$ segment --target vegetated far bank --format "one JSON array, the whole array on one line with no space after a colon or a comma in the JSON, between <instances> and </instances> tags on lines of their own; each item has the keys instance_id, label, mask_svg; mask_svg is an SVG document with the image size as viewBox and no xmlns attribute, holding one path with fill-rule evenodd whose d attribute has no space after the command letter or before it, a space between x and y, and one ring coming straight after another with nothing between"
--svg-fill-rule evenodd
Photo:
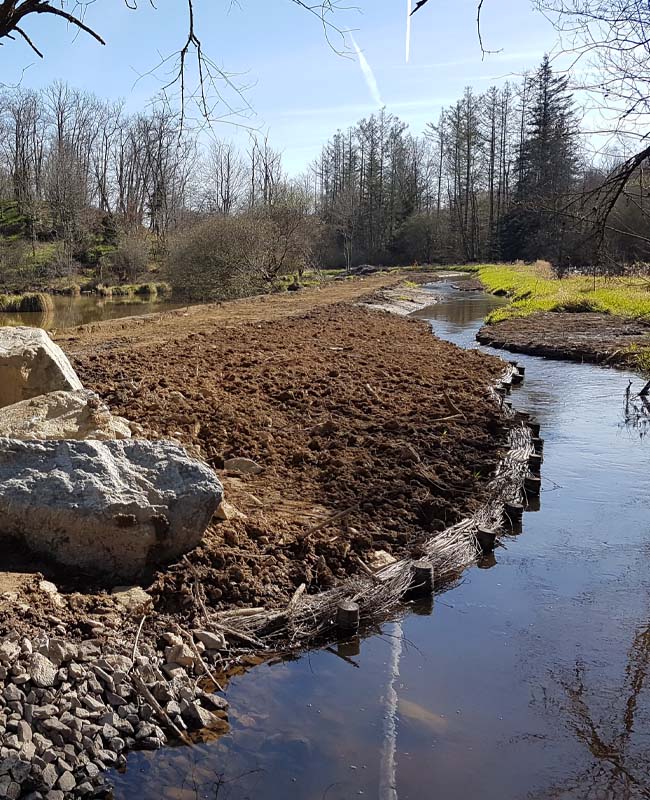
<instances>
[{"instance_id":1,"label":"vegetated far bank","mask_svg":"<svg viewBox=\"0 0 650 800\"><path fill-rule=\"evenodd\" d=\"M325 304L322 290L303 294L301 315L288 317L281 297L250 303L264 318L242 320L244 302L234 303L234 315L229 320L225 303L212 318L205 310L198 319L170 313L162 325L147 326L142 340L137 322L100 326L96 332L82 333L64 343L85 385L96 390L114 410L142 424L148 437L174 437L197 450L223 477L227 499L238 511L229 519L212 525L202 545L190 554L194 574L183 561L159 572L151 589L158 611L179 611L190 601L195 574L200 575L209 603L219 608L237 604L282 605L303 581L313 593L361 570L358 559L371 564L380 549L397 556L418 552L419 544L477 507L485 498L486 487L505 446L504 422L487 389L504 368L501 360L436 340L426 324L347 304ZM223 472L224 460L235 455L254 459L262 468L260 475L234 475ZM307 309L308 294L318 297L319 304ZM332 297L340 297L341 284L332 287ZM316 527L340 512L344 514L321 527Z\"/></svg>"},{"instance_id":2,"label":"vegetated far bank","mask_svg":"<svg viewBox=\"0 0 650 800\"><path fill-rule=\"evenodd\" d=\"M634 274L619 276L604 276L579 274L557 277L546 262L531 264L487 264L467 268L476 273L485 287L493 293L509 296L510 304L493 310L477 337L480 343L513 351L556 358L624 366L646 372L650 372L650 275Z\"/></svg>"}]
</instances>

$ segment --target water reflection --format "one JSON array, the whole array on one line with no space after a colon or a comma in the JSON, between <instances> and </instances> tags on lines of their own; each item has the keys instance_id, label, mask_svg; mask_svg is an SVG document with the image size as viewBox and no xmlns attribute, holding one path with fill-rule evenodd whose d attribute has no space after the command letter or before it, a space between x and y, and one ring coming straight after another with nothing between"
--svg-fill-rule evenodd
<instances>
[{"instance_id":1,"label":"water reflection","mask_svg":"<svg viewBox=\"0 0 650 800\"><path fill-rule=\"evenodd\" d=\"M647 484L648 455L644 441L621 426L622 401L628 381L641 388L638 376L592 366L517 356L527 366L525 383L510 395L515 406L530 411L540 420L545 441L542 500L539 513L524 513L522 534L512 536L481 568L467 571L458 587L365 640L351 640L289 662L264 665L232 679L228 689L231 730L218 741L192 748L131 756L125 774L115 776L115 798L192 798L338 800L362 796L384 800L418 800L426 798L499 800L545 798L634 800L648 797L650 754L650 699L648 695L650 560ZM436 333L460 344L475 346L474 336L487 306L499 300L436 286L445 298L425 313Z\"/></svg>"},{"instance_id":2,"label":"water reflection","mask_svg":"<svg viewBox=\"0 0 650 800\"><path fill-rule=\"evenodd\" d=\"M632 390L633 382L631 379L625 391L624 402L624 417L623 424L626 429L637 433L640 438L645 437L650 429L650 401L647 395L647 390L648 384L635 394Z\"/></svg>"},{"instance_id":3,"label":"water reflection","mask_svg":"<svg viewBox=\"0 0 650 800\"><path fill-rule=\"evenodd\" d=\"M181 303L175 303L166 296L138 296L103 298L97 295L67 296L52 295L53 307L46 312L0 312L0 326L15 326L19 325L42 328L48 330L59 329L106 320L164 311L181 307Z\"/></svg>"},{"instance_id":4,"label":"water reflection","mask_svg":"<svg viewBox=\"0 0 650 800\"><path fill-rule=\"evenodd\" d=\"M553 676L563 693L553 703L562 722L583 746L590 757L591 762L585 769L545 792L544 797L580 800L631 800L650 797L650 759L647 744L650 722L648 699L644 694L647 684L650 653L650 624L638 630L629 649L621 686L614 692L602 692L598 676L590 665L581 660L577 661L572 674Z\"/></svg>"}]
</instances>

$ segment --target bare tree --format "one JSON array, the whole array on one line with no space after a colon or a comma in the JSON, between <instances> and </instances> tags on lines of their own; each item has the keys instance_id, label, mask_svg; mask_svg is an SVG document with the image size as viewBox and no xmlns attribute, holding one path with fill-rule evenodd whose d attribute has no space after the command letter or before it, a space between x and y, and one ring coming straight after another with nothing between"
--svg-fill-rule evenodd
<instances>
[{"instance_id":1,"label":"bare tree","mask_svg":"<svg viewBox=\"0 0 650 800\"><path fill-rule=\"evenodd\" d=\"M152 71L165 70L166 82L162 90L179 89L181 121L184 121L187 100L195 102L202 117L209 120L222 116L216 109L225 105L228 113L239 113L243 104L244 110L250 110L241 86L235 82L235 78L222 67L205 51L196 18L197 0L183 0L185 21L184 32L175 51L162 59ZM22 38L40 59L45 55L26 28L30 21L39 16L53 17L90 36L103 46L107 43L99 31L100 24L88 22L88 12L96 0L0 0L0 45L5 44L4 40L14 40L18 37ZM333 15L338 11L349 8L343 0L317 0L311 3L304 0L284 0L291 2L317 19L328 41L333 48L346 49L344 32L333 22ZM196 86L187 86L190 64L198 77ZM126 7L133 12L138 11L138 0L124 0ZM148 0L149 4L161 14L166 12L157 9L154 0ZM339 38L335 43L334 35Z\"/></svg>"},{"instance_id":2,"label":"bare tree","mask_svg":"<svg viewBox=\"0 0 650 800\"><path fill-rule=\"evenodd\" d=\"M247 177L245 164L240 154L231 142L217 141L212 143L203 169L204 195L203 205L206 211L228 216L241 206L246 190Z\"/></svg>"}]
</instances>

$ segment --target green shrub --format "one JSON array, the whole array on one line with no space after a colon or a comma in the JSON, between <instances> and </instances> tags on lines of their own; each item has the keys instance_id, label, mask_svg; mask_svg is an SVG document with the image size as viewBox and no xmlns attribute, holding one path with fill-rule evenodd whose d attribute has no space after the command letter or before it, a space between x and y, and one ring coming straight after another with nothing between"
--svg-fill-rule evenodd
<instances>
[{"instance_id":1,"label":"green shrub","mask_svg":"<svg viewBox=\"0 0 650 800\"><path fill-rule=\"evenodd\" d=\"M146 284L141 284L135 287L135 294L140 295L156 295L158 292L158 285L155 283L144 283Z\"/></svg>"},{"instance_id":2,"label":"green shrub","mask_svg":"<svg viewBox=\"0 0 650 800\"><path fill-rule=\"evenodd\" d=\"M118 282L134 281L141 275L146 272L150 256L149 244L142 235L130 235L121 238L113 252L106 255L114 275L118 278Z\"/></svg>"},{"instance_id":3,"label":"green shrub","mask_svg":"<svg viewBox=\"0 0 650 800\"><path fill-rule=\"evenodd\" d=\"M264 284L259 265L263 257L258 227L253 218L242 216L238 217L216 217L205 221L180 234L171 245L166 266L167 277L174 293L189 300L200 301L238 297L260 290Z\"/></svg>"}]
</instances>

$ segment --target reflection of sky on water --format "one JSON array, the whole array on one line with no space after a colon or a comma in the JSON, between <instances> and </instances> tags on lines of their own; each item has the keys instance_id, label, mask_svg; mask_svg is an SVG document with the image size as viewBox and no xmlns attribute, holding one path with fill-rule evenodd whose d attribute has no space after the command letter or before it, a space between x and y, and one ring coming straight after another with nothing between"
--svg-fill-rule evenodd
<instances>
[{"instance_id":1,"label":"reflection of sky on water","mask_svg":"<svg viewBox=\"0 0 650 800\"><path fill-rule=\"evenodd\" d=\"M646 679L650 649L650 523L647 488L648 456L644 441L621 425L624 391L630 377L639 389L643 381L624 372L517 355L527 368L525 384L511 395L515 405L538 416L545 441L541 511L524 516L523 533L497 552L494 568L469 570L460 586L436 599L432 616L410 614L404 620L398 679L391 679L392 623L384 632L342 652L348 661L324 650L289 663L261 667L233 681L228 691L232 712L232 733L212 745L130 757L127 773L116 780L117 798L292 798L340 800L358 796L417 800L437 797L445 800L543 798L625 800L650 796L650 700ZM499 301L470 293L455 295L426 313L436 333L466 346L471 343L488 306ZM395 794L380 794L382 753L386 737L387 690L392 684L398 697Z\"/></svg>"}]
</instances>

